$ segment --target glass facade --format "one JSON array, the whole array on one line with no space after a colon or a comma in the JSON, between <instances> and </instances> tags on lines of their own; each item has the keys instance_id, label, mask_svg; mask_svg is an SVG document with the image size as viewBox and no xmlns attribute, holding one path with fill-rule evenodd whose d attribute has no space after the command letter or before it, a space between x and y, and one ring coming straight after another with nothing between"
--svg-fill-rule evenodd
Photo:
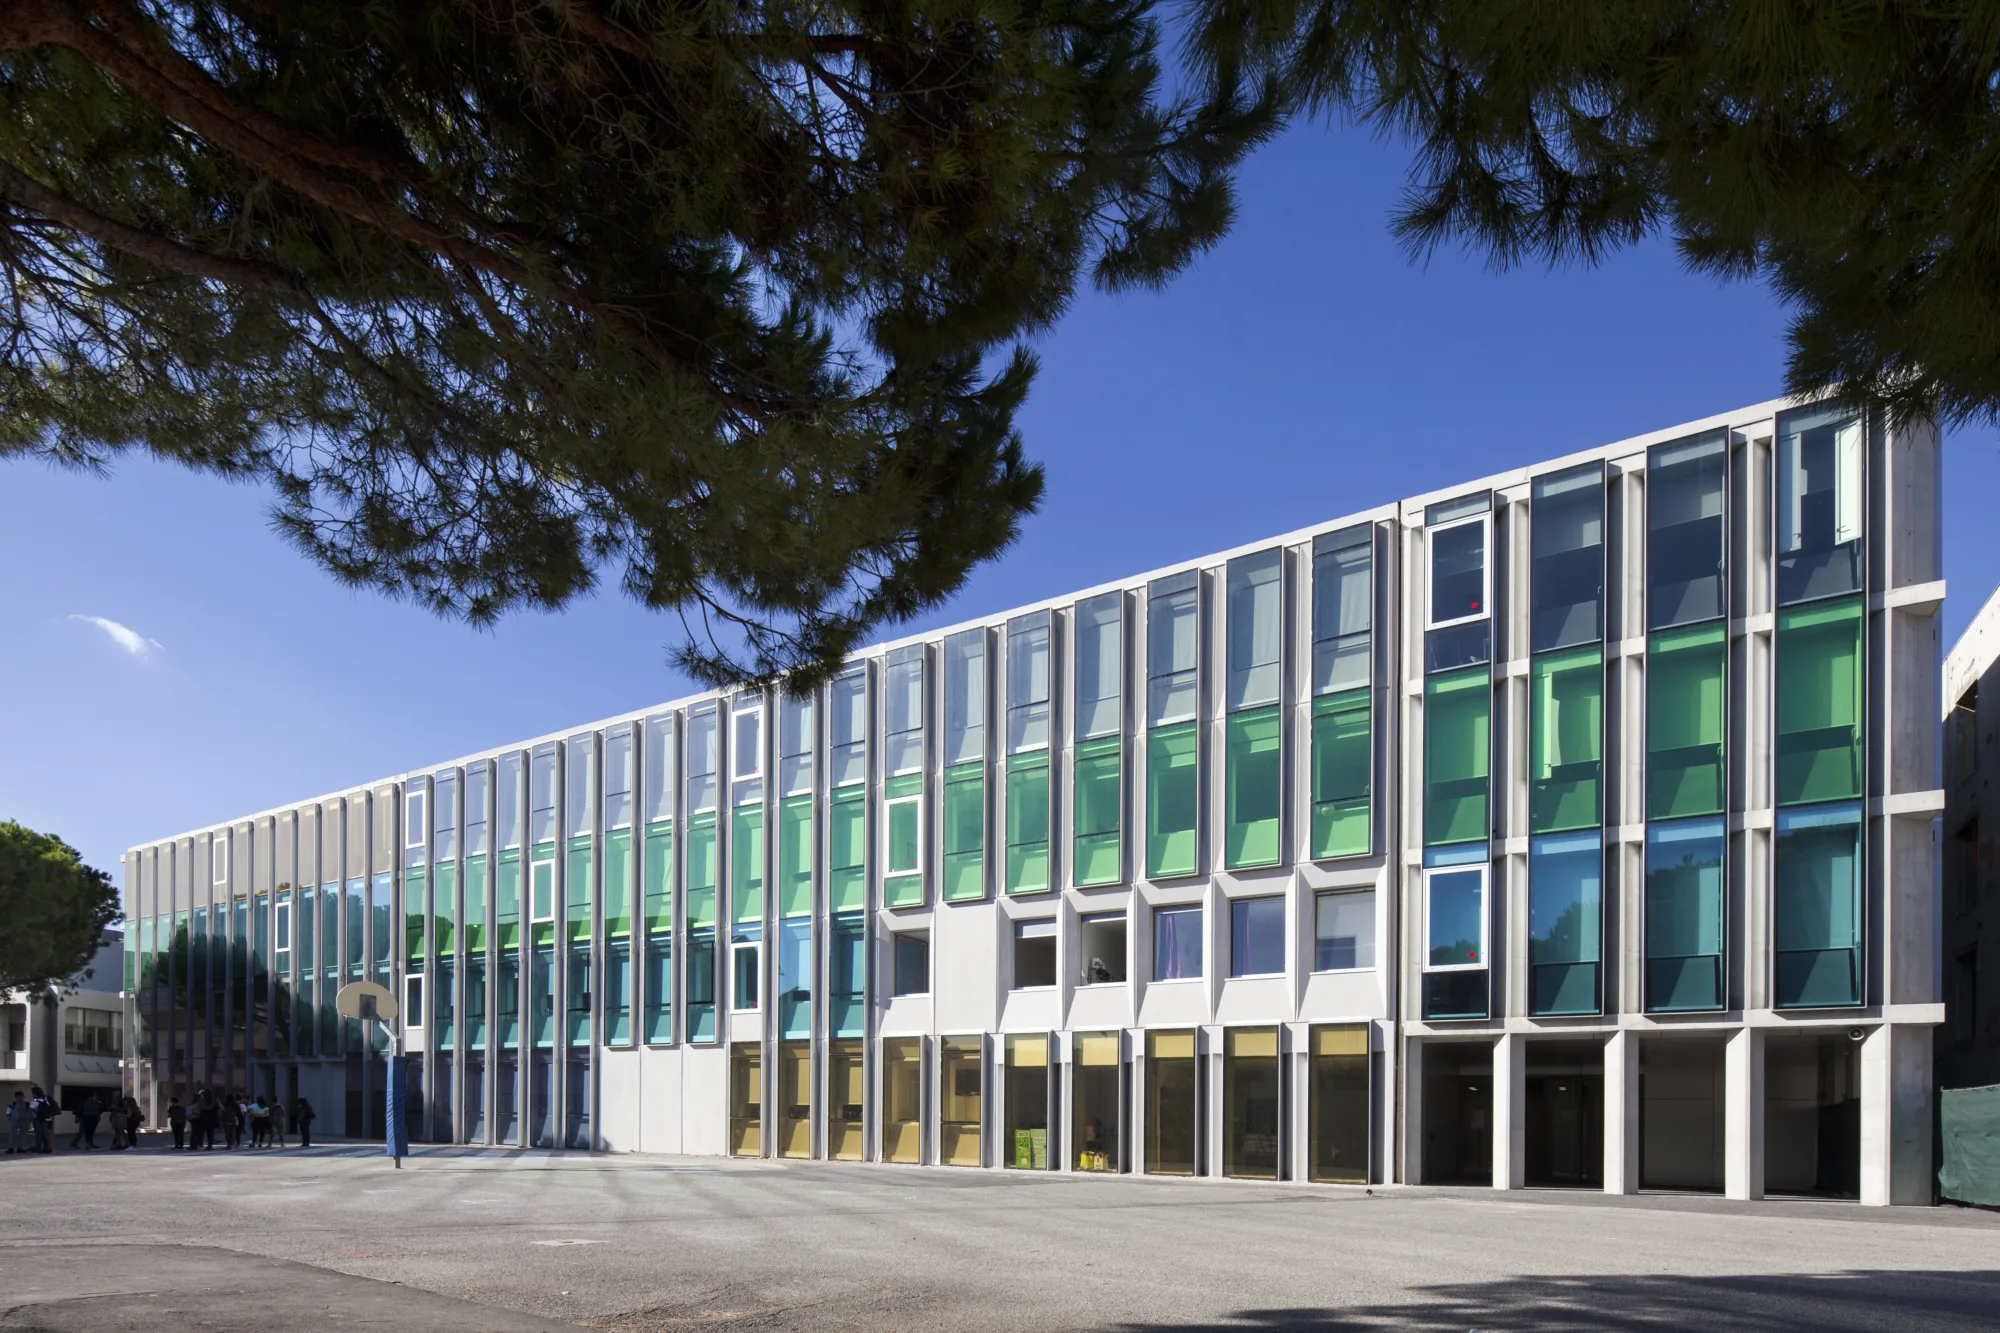
<instances>
[{"instance_id":1,"label":"glass facade","mask_svg":"<svg viewBox=\"0 0 2000 1333\"><path fill-rule=\"evenodd\" d=\"M987 689L987 636L984 630L969 630L948 637L943 644L945 717L943 733L942 898L948 902L977 901L986 895L987 763L986 739Z\"/></svg>"},{"instance_id":2,"label":"glass facade","mask_svg":"<svg viewBox=\"0 0 2000 1333\"><path fill-rule=\"evenodd\" d=\"M886 658L883 677L884 737L882 812L882 903L889 907L919 907L926 902L928 828L926 778L926 660L923 646L914 645L892 651Z\"/></svg>"},{"instance_id":3,"label":"glass facade","mask_svg":"<svg viewBox=\"0 0 2000 1333\"><path fill-rule=\"evenodd\" d=\"M1284 606L1282 551L1274 550L1230 561L1227 570L1227 647L1223 859L1226 869L1277 864L1281 853L1283 723L1281 701Z\"/></svg>"},{"instance_id":4,"label":"glass facade","mask_svg":"<svg viewBox=\"0 0 2000 1333\"><path fill-rule=\"evenodd\" d=\"M1529 1013L1537 1015L1585 1015L1601 1010L1603 847L1605 492L1603 464L1595 463L1535 479L1532 485L1530 603Z\"/></svg>"},{"instance_id":5,"label":"glass facade","mask_svg":"<svg viewBox=\"0 0 2000 1333\"><path fill-rule=\"evenodd\" d=\"M1146 874L1153 879L1194 874L1198 867L1201 764L1197 716L1200 703L1200 574L1191 571L1152 582L1147 588L1147 699Z\"/></svg>"},{"instance_id":6,"label":"glass facade","mask_svg":"<svg viewBox=\"0 0 2000 1333\"><path fill-rule=\"evenodd\" d=\"M1079 887L1113 885L1123 881L1122 827L1124 755L1123 726L1123 681L1124 677L1123 594L1113 592L1078 603L1074 616L1072 810L1071 882Z\"/></svg>"},{"instance_id":7,"label":"glass facade","mask_svg":"<svg viewBox=\"0 0 2000 1333\"><path fill-rule=\"evenodd\" d=\"M1050 841L1052 798L1050 758L1051 624L1049 613L1043 612L1009 621L1006 636L1006 779L1004 796L1006 816L1005 885L1009 894L1039 893L1051 888Z\"/></svg>"},{"instance_id":8,"label":"glass facade","mask_svg":"<svg viewBox=\"0 0 2000 1333\"><path fill-rule=\"evenodd\" d=\"M1384 1061L1403 1032L1452 1050L1439 1076L1490 1083L1469 1053L1497 1030L1578 1047L1626 1021L1618 1006L1732 1026L1746 1009L1852 1010L1890 971L1869 923L1908 920L1906 885L1870 885L1868 865L1902 865L1904 772L1908 706L1869 677L1907 660L1914 593L1870 605L1869 571L1909 587L1899 552L1868 554L1865 526L1905 501L1869 491L1871 460L1894 459L1854 416L1813 408L1676 437L1446 500L1274 540L1178 571L863 655L814 688L715 692L137 851L128 859L127 1050L138 1086L346 1087L347 1128L380 1120L380 1041L333 1011L340 985L374 976L403 997L418 1083L411 1123L427 1138L630 1147L634 1124L682 1115L687 1150L1110 1173L1129 1171L1364 1182L1395 1170ZM681 1097L626 1106L641 1045ZM1000 985L992 1031L967 1033L966 993ZM1876 1015L1792 1013L1790 1025L1833 1032ZM1528 1119L1564 1111L1531 1072ZM1404 968L1418 993L1395 1009L1388 967ZM1632 963L1606 967L1611 927Z\"/></svg>"},{"instance_id":9,"label":"glass facade","mask_svg":"<svg viewBox=\"0 0 2000 1333\"><path fill-rule=\"evenodd\" d=\"M1373 850L1372 790L1373 756L1373 527L1315 538L1313 559L1310 855L1317 861L1366 854Z\"/></svg>"}]
</instances>

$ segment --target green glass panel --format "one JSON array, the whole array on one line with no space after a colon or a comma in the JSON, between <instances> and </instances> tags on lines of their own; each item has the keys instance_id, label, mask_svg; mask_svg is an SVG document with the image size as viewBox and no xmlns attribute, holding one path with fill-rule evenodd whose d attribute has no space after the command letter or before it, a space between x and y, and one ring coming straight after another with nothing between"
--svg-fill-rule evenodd
<instances>
[{"instance_id":1,"label":"green glass panel","mask_svg":"<svg viewBox=\"0 0 2000 1333\"><path fill-rule=\"evenodd\" d=\"M866 905L866 792L862 784L849 784L836 790L828 806L829 873L828 888L830 910L860 910Z\"/></svg>"},{"instance_id":2,"label":"green glass panel","mask_svg":"<svg viewBox=\"0 0 2000 1333\"><path fill-rule=\"evenodd\" d=\"M712 925L716 922L718 882L717 816L712 811L690 816L687 830L687 914L689 925Z\"/></svg>"},{"instance_id":3,"label":"green glass panel","mask_svg":"<svg viewBox=\"0 0 2000 1333\"><path fill-rule=\"evenodd\" d=\"M1312 725L1312 800L1311 855L1315 860L1366 854L1372 850L1372 806L1371 693L1366 687L1315 698Z\"/></svg>"},{"instance_id":4,"label":"green glass panel","mask_svg":"<svg viewBox=\"0 0 2000 1333\"><path fill-rule=\"evenodd\" d=\"M1151 878L1193 874L1196 868L1198 849L1198 723L1191 721L1151 729L1147 739L1147 788L1146 873Z\"/></svg>"},{"instance_id":5,"label":"green glass panel","mask_svg":"<svg viewBox=\"0 0 2000 1333\"><path fill-rule=\"evenodd\" d=\"M604 894L604 921L607 938L621 938L630 936L632 921L632 833L630 829L619 829L608 832L605 837Z\"/></svg>"},{"instance_id":6,"label":"green glass panel","mask_svg":"<svg viewBox=\"0 0 2000 1333\"><path fill-rule=\"evenodd\" d=\"M672 925L673 870L673 827L671 821L663 820L650 823L645 830L644 856L644 913L647 932L652 933L670 932Z\"/></svg>"},{"instance_id":7,"label":"green glass panel","mask_svg":"<svg viewBox=\"0 0 2000 1333\"><path fill-rule=\"evenodd\" d=\"M487 857L482 854L468 857L465 862L465 882L464 915L465 945L468 952L482 952L487 948L486 907L488 880Z\"/></svg>"},{"instance_id":8,"label":"green glass panel","mask_svg":"<svg viewBox=\"0 0 2000 1333\"><path fill-rule=\"evenodd\" d=\"M1530 746L1531 807L1529 831L1537 833L1590 828L1600 825L1603 742L1603 670L1601 648L1593 647L1540 654L1532 663Z\"/></svg>"},{"instance_id":9,"label":"green glass panel","mask_svg":"<svg viewBox=\"0 0 2000 1333\"><path fill-rule=\"evenodd\" d=\"M985 768L983 762L974 761L947 768L943 796L943 873L942 896L945 901L965 901L981 899L985 892L984 857L985 798L984 787Z\"/></svg>"},{"instance_id":10,"label":"green glass panel","mask_svg":"<svg viewBox=\"0 0 2000 1333\"><path fill-rule=\"evenodd\" d=\"M1860 597L1783 608L1778 612L1776 649L1777 803L1784 806L1862 796L1863 654L1864 605Z\"/></svg>"},{"instance_id":11,"label":"green glass panel","mask_svg":"<svg viewBox=\"0 0 2000 1333\"><path fill-rule=\"evenodd\" d=\"M1491 684L1488 666L1478 666L1428 677L1425 682L1425 846L1485 840L1490 832L1488 816Z\"/></svg>"},{"instance_id":12,"label":"green glass panel","mask_svg":"<svg viewBox=\"0 0 2000 1333\"><path fill-rule=\"evenodd\" d=\"M500 852L496 869L495 900L495 917L497 944L502 951L514 950L519 945L522 877L522 853L517 849Z\"/></svg>"},{"instance_id":13,"label":"green glass panel","mask_svg":"<svg viewBox=\"0 0 2000 1333\"><path fill-rule=\"evenodd\" d=\"M924 902L924 885L921 870L921 826L923 774L914 772L888 779L884 785L885 857L883 888L884 904L890 907L918 906Z\"/></svg>"},{"instance_id":14,"label":"green glass panel","mask_svg":"<svg viewBox=\"0 0 2000 1333\"><path fill-rule=\"evenodd\" d=\"M733 807L731 826L731 908L734 922L762 920L765 852L763 834L763 808L760 804Z\"/></svg>"},{"instance_id":15,"label":"green glass panel","mask_svg":"<svg viewBox=\"0 0 2000 1333\"><path fill-rule=\"evenodd\" d=\"M426 871L421 867L407 870L404 879L404 909L407 959L419 963L424 956L425 917L428 910L428 888ZM302 897L302 956L309 960L311 956L312 907L308 898Z\"/></svg>"},{"instance_id":16,"label":"green glass panel","mask_svg":"<svg viewBox=\"0 0 2000 1333\"><path fill-rule=\"evenodd\" d=\"M1727 681L1727 623L1718 621L1654 633L1649 639L1647 659L1647 818L1666 819L1722 813L1725 801L1725 753Z\"/></svg>"},{"instance_id":17,"label":"green glass panel","mask_svg":"<svg viewBox=\"0 0 2000 1333\"><path fill-rule=\"evenodd\" d=\"M443 861L435 864L433 870L435 881L431 951L433 957L451 955L454 947L454 920L457 895L457 868L453 862Z\"/></svg>"},{"instance_id":18,"label":"green glass panel","mask_svg":"<svg viewBox=\"0 0 2000 1333\"><path fill-rule=\"evenodd\" d=\"M1123 878L1121 850L1122 737L1114 735L1076 743L1073 759L1073 881L1077 886L1116 885Z\"/></svg>"},{"instance_id":19,"label":"green glass panel","mask_svg":"<svg viewBox=\"0 0 2000 1333\"><path fill-rule=\"evenodd\" d=\"M592 930L591 909L593 843L589 836L580 836L569 840L565 879L565 925L569 940L588 940Z\"/></svg>"},{"instance_id":20,"label":"green glass panel","mask_svg":"<svg viewBox=\"0 0 2000 1333\"><path fill-rule=\"evenodd\" d=\"M1281 754L1282 723L1278 706L1230 713L1225 724L1226 739L1224 865L1231 869L1276 864L1280 858L1280 816L1282 793Z\"/></svg>"},{"instance_id":21,"label":"green glass panel","mask_svg":"<svg viewBox=\"0 0 2000 1333\"><path fill-rule=\"evenodd\" d=\"M1048 750L1038 750L1010 756L1007 765L1006 810L1007 836L1005 882L1007 892L1017 894L1044 892L1050 887L1049 846L1050 814L1050 771Z\"/></svg>"},{"instance_id":22,"label":"green glass panel","mask_svg":"<svg viewBox=\"0 0 2000 1333\"><path fill-rule=\"evenodd\" d=\"M810 793L784 798L780 805L778 836L778 907L784 918L811 915L813 900L813 799Z\"/></svg>"}]
</instances>

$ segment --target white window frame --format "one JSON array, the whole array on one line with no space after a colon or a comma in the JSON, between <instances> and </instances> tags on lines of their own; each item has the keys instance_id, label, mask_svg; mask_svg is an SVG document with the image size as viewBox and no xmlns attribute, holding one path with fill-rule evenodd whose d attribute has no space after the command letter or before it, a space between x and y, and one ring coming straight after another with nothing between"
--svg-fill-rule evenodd
<instances>
[{"instance_id":1,"label":"white window frame","mask_svg":"<svg viewBox=\"0 0 2000 1333\"><path fill-rule=\"evenodd\" d=\"M1424 605L1427 629L1436 629L1492 619L1492 595L1493 557L1491 520L1494 513L1490 507L1485 511L1425 528ZM1449 531L1472 524L1486 525L1482 538L1482 591L1480 612L1446 620L1430 619L1434 604L1432 593L1435 558L1434 540L1437 534Z\"/></svg>"},{"instance_id":2,"label":"white window frame","mask_svg":"<svg viewBox=\"0 0 2000 1333\"><path fill-rule=\"evenodd\" d=\"M226 830L211 835L211 867L212 885L225 885L229 882L230 862L230 833Z\"/></svg>"},{"instance_id":3,"label":"white window frame","mask_svg":"<svg viewBox=\"0 0 2000 1333\"><path fill-rule=\"evenodd\" d=\"M766 712L763 694L745 694L732 698L729 711L730 725L728 741L730 778L732 784L759 780L764 776L763 769ZM755 746L745 747L738 744L739 728L746 717L754 718L757 733ZM748 749L751 767L746 771L741 764Z\"/></svg>"},{"instance_id":4,"label":"white window frame","mask_svg":"<svg viewBox=\"0 0 2000 1333\"><path fill-rule=\"evenodd\" d=\"M427 780L421 779L405 786L405 846L409 848L421 848L425 843L429 828L429 808Z\"/></svg>"},{"instance_id":5,"label":"white window frame","mask_svg":"<svg viewBox=\"0 0 2000 1333\"><path fill-rule=\"evenodd\" d=\"M880 852L885 880L899 880L923 876L927 867L928 832L926 804L923 791L911 795L884 800L882 810ZM890 870L889 848L892 813L896 808L912 804L917 806L917 864L913 869Z\"/></svg>"},{"instance_id":6,"label":"white window frame","mask_svg":"<svg viewBox=\"0 0 2000 1333\"><path fill-rule=\"evenodd\" d=\"M536 924L555 921L558 892L555 882L556 857L544 859L530 859L527 892L530 924ZM549 879L548 910L545 914L536 914L534 877L538 869L547 867Z\"/></svg>"},{"instance_id":7,"label":"white window frame","mask_svg":"<svg viewBox=\"0 0 2000 1333\"><path fill-rule=\"evenodd\" d=\"M1473 971L1490 969L1491 964L1492 903L1491 898L1491 864L1489 860L1424 868L1423 874L1423 932L1420 945L1423 972ZM1480 876L1481 899L1479 961L1453 964L1434 964L1430 958L1432 943L1431 917L1433 901L1431 882L1435 876L1475 872Z\"/></svg>"}]
</instances>

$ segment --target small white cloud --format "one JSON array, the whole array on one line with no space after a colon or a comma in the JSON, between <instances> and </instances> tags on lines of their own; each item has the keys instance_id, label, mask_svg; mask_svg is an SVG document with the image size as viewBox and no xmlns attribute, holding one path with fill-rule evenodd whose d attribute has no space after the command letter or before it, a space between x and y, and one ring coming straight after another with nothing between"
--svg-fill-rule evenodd
<instances>
[{"instance_id":1,"label":"small white cloud","mask_svg":"<svg viewBox=\"0 0 2000 1333\"><path fill-rule=\"evenodd\" d=\"M141 659L150 659L155 651L164 652L164 647L158 641L142 635L129 627L113 620L95 615L71 614L68 619L94 626L101 630L122 650Z\"/></svg>"}]
</instances>

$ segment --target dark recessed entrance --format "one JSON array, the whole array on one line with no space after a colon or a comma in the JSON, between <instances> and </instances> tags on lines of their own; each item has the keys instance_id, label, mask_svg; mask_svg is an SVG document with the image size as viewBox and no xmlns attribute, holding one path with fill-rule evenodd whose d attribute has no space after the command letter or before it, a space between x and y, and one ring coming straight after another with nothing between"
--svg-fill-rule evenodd
<instances>
[{"instance_id":1,"label":"dark recessed entrance","mask_svg":"<svg viewBox=\"0 0 2000 1333\"><path fill-rule=\"evenodd\" d=\"M1493 1140L1492 1045L1487 1041L1427 1043L1423 1045L1424 1126L1423 1179L1425 1183L1491 1185Z\"/></svg>"},{"instance_id":2,"label":"dark recessed entrance","mask_svg":"<svg viewBox=\"0 0 2000 1333\"><path fill-rule=\"evenodd\" d=\"M1524 1183L1530 1186L1585 1188L1603 1187L1604 1066L1601 1042L1530 1041L1525 1044Z\"/></svg>"}]
</instances>

